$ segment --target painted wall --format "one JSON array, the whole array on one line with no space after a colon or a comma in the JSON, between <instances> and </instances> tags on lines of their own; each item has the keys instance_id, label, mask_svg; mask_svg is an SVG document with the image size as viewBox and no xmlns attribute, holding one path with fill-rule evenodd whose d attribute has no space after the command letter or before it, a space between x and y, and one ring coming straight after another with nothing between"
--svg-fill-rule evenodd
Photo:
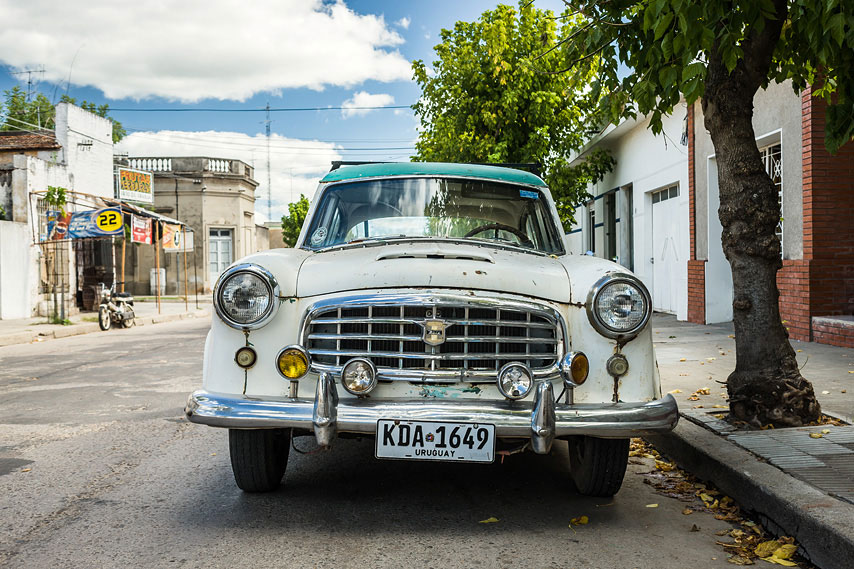
<instances>
[{"instance_id":1,"label":"painted wall","mask_svg":"<svg viewBox=\"0 0 854 569\"><path fill-rule=\"evenodd\" d=\"M114 197L112 125L110 121L76 106L61 102L56 108L56 139L62 146L61 156L69 171L69 190L107 197Z\"/></svg>"},{"instance_id":2,"label":"painted wall","mask_svg":"<svg viewBox=\"0 0 854 569\"><path fill-rule=\"evenodd\" d=\"M34 316L38 287L38 248L32 245L32 235L27 223L0 221L0 292L0 319L28 318Z\"/></svg>"},{"instance_id":3,"label":"painted wall","mask_svg":"<svg viewBox=\"0 0 854 569\"><path fill-rule=\"evenodd\" d=\"M667 255L676 255L677 262L668 285L674 297L677 319L687 319L687 261L689 257L688 196L687 171L687 147L681 144L686 107L682 105L675 110L673 115L664 119L662 134L655 136L648 128L648 120L627 121L605 134L596 146L610 150L617 162L613 170L588 190L594 197L596 227L589 227L586 205L575 210L576 223L566 240L572 253L583 254L588 248L590 231L595 231L596 256L605 256L605 238L604 227L599 225L605 220L604 194L616 188L617 232L617 261L633 270L654 292L654 258L659 257L662 251L653 251L654 232L665 227L674 236L668 243ZM652 193L673 184L679 185L679 195L675 198L678 214L659 220L653 220Z\"/></svg>"}]
</instances>

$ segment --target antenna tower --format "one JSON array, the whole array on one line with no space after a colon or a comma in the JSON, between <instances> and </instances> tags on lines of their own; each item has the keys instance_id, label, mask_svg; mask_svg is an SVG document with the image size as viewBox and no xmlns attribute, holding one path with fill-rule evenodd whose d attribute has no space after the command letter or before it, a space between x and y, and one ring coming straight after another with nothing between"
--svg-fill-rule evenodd
<instances>
[{"instance_id":1,"label":"antenna tower","mask_svg":"<svg viewBox=\"0 0 854 569\"><path fill-rule=\"evenodd\" d=\"M27 75L27 90L26 101L30 102L36 86L39 81L33 81L33 74L44 74L46 69L42 66L37 69L25 69L18 72L13 72L9 74L17 76L20 75Z\"/></svg>"}]
</instances>

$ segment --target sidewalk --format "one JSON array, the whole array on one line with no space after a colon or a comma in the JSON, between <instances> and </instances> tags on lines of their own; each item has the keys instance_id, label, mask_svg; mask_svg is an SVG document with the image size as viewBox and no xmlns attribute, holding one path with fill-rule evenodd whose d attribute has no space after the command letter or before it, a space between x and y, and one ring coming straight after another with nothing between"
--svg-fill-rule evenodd
<instances>
[{"instance_id":1,"label":"sidewalk","mask_svg":"<svg viewBox=\"0 0 854 569\"><path fill-rule=\"evenodd\" d=\"M97 320L97 312L85 312L70 317L71 325L49 324L47 317L24 319L0 320L0 346L4 346L27 343L96 332L101 332ZM190 298L186 308L183 299L179 301L171 300L162 303L159 313L156 304L151 297L142 297L134 300L135 326L141 326L173 321L188 318L199 318L208 317L211 313L210 297L200 297L198 310L194 298Z\"/></svg>"},{"instance_id":2,"label":"sidewalk","mask_svg":"<svg viewBox=\"0 0 854 569\"><path fill-rule=\"evenodd\" d=\"M854 555L854 426L826 426L738 432L722 419L728 414L725 381L735 364L735 346L731 324L701 326L677 321L673 316L656 314L652 322L663 391L672 393L679 403L682 417L676 429L669 435L649 438L656 447L699 478L712 481L745 508L759 515L767 527L776 533L795 537L807 558L822 568L843 567ZM803 375L812 383L824 413L854 425L854 350L795 340L793 344Z\"/></svg>"}]
</instances>

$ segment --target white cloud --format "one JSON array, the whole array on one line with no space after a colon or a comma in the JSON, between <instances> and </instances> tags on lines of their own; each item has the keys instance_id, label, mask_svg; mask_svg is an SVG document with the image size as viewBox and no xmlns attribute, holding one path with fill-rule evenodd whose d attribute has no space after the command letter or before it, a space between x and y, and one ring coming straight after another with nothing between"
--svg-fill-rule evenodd
<instances>
[{"instance_id":1,"label":"white cloud","mask_svg":"<svg viewBox=\"0 0 854 569\"><path fill-rule=\"evenodd\" d=\"M372 109L358 108L361 107L367 107L388 106L394 104L394 97L389 94L373 94L363 91L354 93L352 98L347 100L342 103L342 117L347 118L355 116L363 116L373 111Z\"/></svg>"},{"instance_id":2,"label":"white cloud","mask_svg":"<svg viewBox=\"0 0 854 569\"><path fill-rule=\"evenodd\" d=\"M126 152L131 157L158 157L201 156L241 160L255 167L254 179L260 183L256 191L256 221L260 223L268 218L267 209L267 195L266 138L263 134L249 135L243 133L216 131L195 132L181 131L159 131L155 132L134 132L123 139L116 147L116 152ZM287 213L287 205L298 200L301 193L312 200L319 180L330 169L331 161L343 159L333 143L293 139L274 134L270 140L272 203L272 219L277 220Z\"/></svg>"},{"instance_id":3,"label":"white cloud","mask_svg":"<svg viewBox=\"0 0 854 569\"><path fill-rule=\"evenodd\" d=\"M402 17L397 23L398 26L404 29L408 29L411 23L411 19L407 17Z\"/></svg>"},{"instance_id":4,"label":"white cloud","mask_svg":"<svg viewBox=\"0 0 854 569\"><path fill-rule=\"evenodd\" d=\"M4 28L0 36L0 61L13 67L44 66L45 80L63 84L70 74L72 84L99 87L109 99L157 97L190 102L205 98L243 100L256 93L303 87L320 90L329 85L351 87L369 79L386 82L411 79L410 64L396 48L405 41L387 25L382 16L357 14L341 0L331 4L316 0L261 0L237 4L228 0L195 0L164 2L136 2L108 0L91 0L85 4L47 0L0 0L0 13L4 14Z\"/></svg>"}]
</instances>

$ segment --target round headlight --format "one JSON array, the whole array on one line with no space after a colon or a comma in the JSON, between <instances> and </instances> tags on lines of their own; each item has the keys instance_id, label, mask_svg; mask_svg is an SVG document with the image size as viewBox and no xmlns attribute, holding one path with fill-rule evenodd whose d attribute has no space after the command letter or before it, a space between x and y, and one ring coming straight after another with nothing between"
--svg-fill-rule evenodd
<instances>
[{"instance_id":1,"label":"round headlight","mask_svg":"<svg viewBox=\"0 0 854 569\"><path fill-rule=\"evenodd\" d=\"M592 324L601 334L612 338L636 335L648 322L651 312L651 303L649 293L639 280L629 275L617 275L611 274L604 277L598 281L591 291L588 306L588 315Z\"/></svg>"},{"instance_id":2,"label":"round headlight","mask_svg":"<svg viewBox=\"0 0 854 569\"><path fill-rule=\"evenodd\" d=\"M509 399L521 399L527 396L533 385L533 375L530 369L524 364L516 362L511 362L503 366L499 372L497 386L502 395Z\"/></svg>"},{"instance_id":3,"label":"round headlight","mask_svg":"<svg viewBox=\"0 0 854 569\"><path fill-rule=\"evenodd\" d=\"M347 391L355 395L365 395L374 389L377 384L377 373L375 365L370 360L362 358L354 358L346 363L342 370L342 384Z\"/></svg>"},{"instance_id":4,"label":"round headlight","mask_svg":"<svg viewBox=\"0 0 854 569\"><path fill-rule=\"evenodd\" d=\"M235 353L235 363L242 368L247 369L253 367L257 360L257 353L250 347L242 347Z\"/></svg>"},{"instance_id":5,"label":"round headlight","mask_svg":"<svg viewBox=\"0 0 854 569\"><path fill-rule=\"evenodd\" d=\"M282 376L288 379L294 380L303 377L307 372L309 368L309 357L305 350L298 346L288 346L280 351L277 357L277 369Z\"/></svg>"},{"instance_id":6,"label":"round headlight","mask_svg":"<svg viewBox=\"0 0 854 569\"><path fill-rule=\"evenodd\" d=\"M222 320L231 327L242 329L253 329L264 325L274 314L278 305L276 301L279 293L279 287L271 273L259 266L251 264L243 264L230 268L220 278L215 289L215 309Z\"/></svg>"}]
</instances>

